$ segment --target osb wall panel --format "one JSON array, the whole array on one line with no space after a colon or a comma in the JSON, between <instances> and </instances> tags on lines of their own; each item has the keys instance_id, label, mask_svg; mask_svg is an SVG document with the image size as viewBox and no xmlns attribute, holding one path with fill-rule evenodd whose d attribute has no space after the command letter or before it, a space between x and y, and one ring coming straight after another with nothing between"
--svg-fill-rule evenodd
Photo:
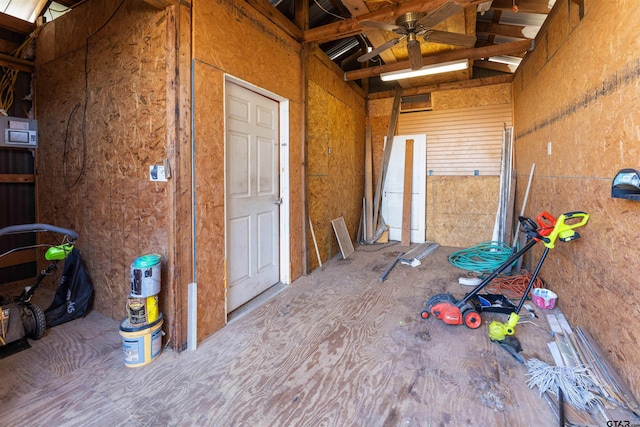
<instances>
[{"instance_id":1,"label":"osb wall panel","mask_svg":"<svg viewBox=\"0 0 640 427\"><path fill-rule=\"evenodd\" d=\"M362 208L362 200L364 189L364 147L365 103L361 91L352 84L343 81L333 64L328 63L316 52L310 55L308 64L307 109L308 206L309 216L312 222L321 259L324 261L341 252L330 221L343 216L352 241L356 239ZM309 260L311 269L318 267L318 262L311 234L309 240Z\"/></svg>"},{"instance_id":2,"label":"osb wall panel","mask_svg":"<svg viewBox=\"0 0 640 427\"><path fill-rule=\"evenodd\" d=\"M289 153L290 157L289 165L290 181L290 198L291 202L290 215L290 252L291 260L290 264L291 272L291 279L294 280L303 274L303 265L306 261L303 257L303 248L305 244L302 232L303 227L306 227L307 219L303 218L302 211L303 198L305 193L305 189L302 184L302 178L306 172L303 157L303 136L299 126L303 121L303 109L302 105L296 102L290 104L290 117L291 129Z\"/></svg>"},{"instance_id":3,"label":"osb wall panel","mask_svg":"<svg viewBox=\"0 0 640 427\"><path fill-rule=\"evenodd\" d=\"M493 176L428 176L427 181L427 240L436 242L442 246L469 247L479 243L491 240L497 209L497 195L499 191L499 177Z\"/></svg>"},{"instance_id":4,"label":"osb wall panel","mask_svg":"<svg viewBox=\"0 0 640 427\"><path fill-rule=\"evenodd\" d=\"M640 202L610 198L612 180L619 169L628 167L639 169L640 149L637 99L640 95L640 44L633 26L640 17L636 2L629 0L614 2L585 2L585 15L582 21L568 14L567 0L563 0L547 34L536 45L547 49L536 49L524 63L514 82L515 130L515 153L518 178L527 176L532 163L537 163L526 214L532 217L544 209L556 216L566 211L583 210L591 215L589 223L580 230L580 240L557 244L542 268L541 275L559 296L558 304L572 323L586 328L596 339L634 391L640 389L640 354L636 351L640 340L640 296L636 271L640 266L637 243L640 238ZM528 264L536 263L542 248L535 248ZM518 179L518 188L523 195L527 179ZM594 38L592 34L608 34L616 37ZM551 154L546 150L550 141L552 147Z\"/></svg>"},{"instance_id":5,"label":"osb wall panel","mask_svg":"<svg viewBox=\"0 0 640 427\"><path fill-rule=\"evenodd\" d=\"M36 62L39 64L60 58L73 52L84 49L87 37L95 33L105 23L118 7L120 1L112 0L91 0L89 7L77 7L73 9L73 14L66 18L53 20L44 27L36 43ZM100 32L100 38L115 33L119 28L104 27ZM142 0L132 2L138 5L143 4ZM151 9L146 4L144 8ZM118 13L123 12L121 7Z\"/></svg>"},{"instance_id":6,"label":"osb wall panel","mask_svg":"<svg viewBox=\"0 0 640 427\"><path fill-rule=\"evenodd\" d=\"M444 110L492 105L509 104L512 102L511 89L511 84L501 84L474 88L450 90L446 91L436 92L432 93L432 105L434 110Z\"/></svg>"},{"instance_id":7,"label":"osb wall panel","mask_svg":"<svg viewBox=\"0 0 640 427\"><path fill-rule=\"evenodd\" d=\"M204 64L195 63L194 76L194 140L197 141L194 151L195 170L196 234L196 255L197 263L196 280L198 284L198 340L202 339L221 327L226 323L225 300L225 218L224 197L225 193L224 124L223 116L211 121L211 112L224 110L224 73Z\"/></svg>"},{"instance_id":8,"label":"osb wall panel","mask_svg":"<svg viewBox=\"0 0 640 427\"><path fill-rule=\"evenodd\" d=\"M352 82L344 82L344 72L331 61L326 54L317 47L313 47L308 55L310 59L307 64L307 79L322 85L325 91L335 97L340 99L340 101L355 110L364 108L364 102L365 92L361 87Z\"/></svg>"},{"instance_id":9,"label":"osb wall panel","mask_svg":"<svg viewBox=\"0 0 640 427\"><path fill-rule=\"evenodd\" d=\"M229 0L199 1L193 5L194 49L194 58L232 75L243 79L291 100L299 101L301 92L300 44L291 38L246 3Z\"/></svg>"},{"instance_id":10,"label":"osb wall panel","mask_svg":"<svg viewBox=\"0 0 640 427\"><path fill-rule=\"evenodd\" d=\"M167 209L168 183L151 183L148 177L150 165L161 163L166 156L166 25L164 13L141 1L126 2L109 23L89 41L86 76L84 71L85 51L83 45L88 33L100 27L117 7L118 1L93 1L90 14L84 5L55 21L55 25L45 27L38 40L38 46L60 45L60 40L66 40L67 45L61 47L63 56L49 54L47 63L40 61L36 74L37 113L40 141L38 152L38 201L41 221L77 230L80 236L78 244L95 286L94 309L118 320L126 316L125 303L130 290L129 268L134 259L143 254L155 252L162 254L163 274L160 308L165 314L166 330L171 330L174 310L169 309L171 298L167 269L167 227L172 215ZM80 42L66 39L69 28L82 35ZM88 89L85 114L85 77ZM84 141L82 135L82 122L86 130Z\"/></svg>"},{"instance_id":11,"label":"osb wall panel","mask_svg":"<svg viewBox=\"0 0 640 427\"><path fill-rule=\"evenodd\" d=\"M477 176L452 177L434 176L427 176L426 225L428 239L444 246L468 247L491 239L496 215L499 189L499 177ZM511 102L512 92L509 84L500 84L486 87L432 92L433 110L440 110L478 106L497 105ZM369 119L372 130L373 156L373 166L374 178L379 175L382 158L384 139L387 135L393 102L392 98L369 100Z\"/></svg>"},{"instance_id":12,"label":"osb wall panel","mask_svg":"<svg viewBox=\"0 0 640 427\"><path fill-rule=\"evenodd\" d=\"M372 168L374 180L374 191L378 175L379 177L382 161L384 142L384 138L387 136L391 114L393 106L393 97L368 102L368 115L369 123L371 127L372 147L372 158L373 166Z\"/></svg>"},{"instance_id":13,"label":"osb wall panel","mask_svg":"<svg viewBox=\"0 0 640 427\"><path fill-rule=\"evenodd\" d=\"M196 89L194 93L194 139L196 194L196 274L199 295L205 295L199 302L198 338L202 339L223 326L226 318L225 307L225 286L224 163L224 75L229 74L289 100L289 163L290 213L291 280L299 278L303 270L302 227L306 227L307 219L302 217L303 196L302 119L302 89L300 45L244 2L222 1L215 2L203 1L193 3L194 82Z\"/></svg>"}]
</instances>

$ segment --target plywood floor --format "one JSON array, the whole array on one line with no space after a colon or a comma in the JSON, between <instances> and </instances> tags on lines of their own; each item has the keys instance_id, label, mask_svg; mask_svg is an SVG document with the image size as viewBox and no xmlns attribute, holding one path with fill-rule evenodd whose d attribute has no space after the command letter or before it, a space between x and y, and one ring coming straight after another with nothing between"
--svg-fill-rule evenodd
<instances>
[{"instance_id":1,"label":"plywood floor","mask_svg":"<svg viewBox=\"0 0 640 427\"><path fill-rule=\"evenodd\" d=\"M456 283L462 272L446 261L453 248L440 248L428 256L418 268L397 265L385 283L377 281L380 274L402 249L399 245L358 247L346 261L338 257L296 282L259 307L238 318L199 345L195 352L174 353L166 350L149 365L137 368L125 368L118 323L95 312L84 318L51 329L29 349L0 361L0 402L3 425L18 426L48 425L107 426L141 425L262 426L548 426L558 424L551 411L535 390L526 388L526 368L486 336L486 326L476 330L446 325L434 319L423 320L418 317L426 297L448 290L459 296L470 290ZM518 325L517 334L524 348L523 355L551 361L545 345L551 338L542 315L537 324Z\"/></svg>"}]
</instances>

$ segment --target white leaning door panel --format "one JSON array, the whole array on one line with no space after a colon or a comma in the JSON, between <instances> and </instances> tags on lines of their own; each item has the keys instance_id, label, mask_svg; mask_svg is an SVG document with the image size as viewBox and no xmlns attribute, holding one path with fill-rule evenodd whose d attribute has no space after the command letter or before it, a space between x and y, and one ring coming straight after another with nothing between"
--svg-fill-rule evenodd
<instances>
[{"instance_id":1,"label":"white leaning door panel","mask_svg":"<svg viewBox=\"0 0 640 427\"><path fill-rule=\"evenodd\" d=\"M424 243L426 239L426 135L405 135L403 136L394 136L382 196L381 212L384 219L389 228L389 240L401 241L402 229L402 220L404 185L404 171L406 140L413 139L413 164L411 210L411 243Z\"/></svg>"}]
</instances>

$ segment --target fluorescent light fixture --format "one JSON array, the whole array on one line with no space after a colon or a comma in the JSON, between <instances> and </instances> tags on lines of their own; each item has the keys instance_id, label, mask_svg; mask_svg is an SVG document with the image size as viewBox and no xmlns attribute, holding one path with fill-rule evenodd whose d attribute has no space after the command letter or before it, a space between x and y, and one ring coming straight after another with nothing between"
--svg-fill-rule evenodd
<instances>
[{"instance_id":1,"label":"fluorescent light fixture","mask_svg":"<svg viewBox=\"0 0 640 427\"><path fill-rule=\"evenodd\" d=\"M396 80L414 77L424 76L463 70L468 68L468 60L464 59L460 60L452 61L426 66L418 70L403 70L385 73L380 74L381 80L386 81Z\"/></svg>"}]
</instances>

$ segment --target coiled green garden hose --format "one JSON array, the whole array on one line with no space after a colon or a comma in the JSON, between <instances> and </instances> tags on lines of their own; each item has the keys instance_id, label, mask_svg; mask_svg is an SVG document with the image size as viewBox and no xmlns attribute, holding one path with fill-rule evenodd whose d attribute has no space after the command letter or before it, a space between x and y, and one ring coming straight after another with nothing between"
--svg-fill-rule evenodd
<instances>
[{"instance_id":1,"label":"coiled green garden hose","mask_svg":"<svg viewBox=\"0 0 640 427\"><path fill-rule=\"evenodd\" d=\"M512 247L503 242L495 241L481 243L477 245L454 252L449 257L449 262L456 267L466 270L477 272L490 272L494 271L507 261L513 253Z\"/></svg>"}]
</instances>

